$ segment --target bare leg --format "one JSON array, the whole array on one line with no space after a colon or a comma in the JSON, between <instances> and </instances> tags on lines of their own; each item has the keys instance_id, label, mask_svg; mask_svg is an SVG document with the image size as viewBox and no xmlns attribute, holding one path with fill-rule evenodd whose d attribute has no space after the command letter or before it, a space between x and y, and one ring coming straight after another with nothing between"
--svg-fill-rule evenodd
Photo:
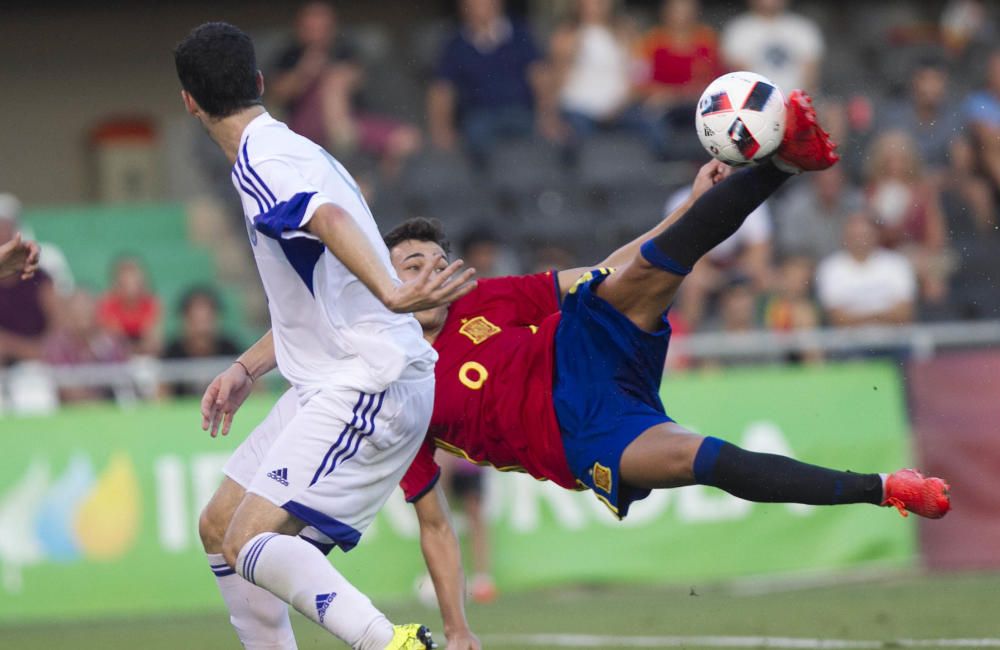
<instances>
[{"instance_id":1,"label":"bare leg","mask_svg":"<svg viewBox=\"0 0 1000 650\"><path fill-rule=\"evenodd\" d=\"M760 502L781 502L826 505L853 503L881 503L884 497L882 479L879 474L862 474L834 470L801 462L784 456L746 451L716 438L705 438L691 433L675 423L665 423L648 429L628 446L622 456L620 467L621 477L624 482L639 488L652 489L677 487L694 484L711 485L743 499Z\"/></svg>"},{"instance_id":2,"label":"bare leg","mask_svg":"<svg viewBox=\"0 0 1000 650\"><path fill-rule=\"evenodd\" d=\"M647 489L672 488L695 484L694 462L704 438L685 429L674 423L666 423L649 429L627 447L621 458L620 470L622 479L627 483L636 487Z\"/></svg>"},{"instance_id":3,"label":"bare leg","mask_svg":"<svg viewBox=\"0 0 1000 650\"><path fill-rule=\"evenodd\" d=\"M289 617L287 604L270 592L250 583L230 569L219 566L223 564L222 548L224 536L235 511L244 498L245 489L227 476L199 517L199 530L202 542L230 617L230 621L244 647L249 650L296 650L297 646Z\"/></svg>"},{"instance_id":4,"label":"bare leg","mask_svg":"<svg viewBox=\"0 0 1000 650\"><path fill-rule=\"evenodd\" d=\"M301 520L256 494L248 493L237 508L223 541L223 552L228 563L245 579L267 590L356 650L383 650L393 638L393 626L368 598L347 581L326 559L322 552L308 542L296 536L305 525Z\"/></svg>"},{"instance_id":5,"label":"bare leg","mask_svg":"<svg viewBox=\"0 0 1000 650\"><path fill-rule=\"evenodd\" d=\"M203 547L206 553L222 553L223 539L235 512L245 495L245 489L227 476L223 481L203 510L199 518L199 532Z\"/></svg>"}]
</instances>

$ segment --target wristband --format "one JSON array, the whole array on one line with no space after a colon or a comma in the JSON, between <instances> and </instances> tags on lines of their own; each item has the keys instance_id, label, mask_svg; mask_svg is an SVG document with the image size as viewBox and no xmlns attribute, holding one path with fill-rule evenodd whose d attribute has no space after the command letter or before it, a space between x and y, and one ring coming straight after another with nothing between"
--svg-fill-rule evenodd
<instances>
[{"instance_id":1,"label":"wristband","mask_svg":"<svg viewBox=\"0 0 1000 650\"><path fill-rule=\"evenodd\" d=\"M236 360L232 363L235 365L239 365L243 368L246 373L247 377L250 379L251 383L255 383L255 378L247 366L241 360Z\"/></svg>"}]
</instances>

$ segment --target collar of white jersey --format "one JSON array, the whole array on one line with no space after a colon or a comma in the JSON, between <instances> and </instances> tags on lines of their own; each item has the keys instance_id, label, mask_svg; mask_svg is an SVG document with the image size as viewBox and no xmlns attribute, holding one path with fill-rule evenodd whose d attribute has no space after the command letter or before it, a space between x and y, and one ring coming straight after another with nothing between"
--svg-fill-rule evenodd
<instances>
[{"instance_id":1,"label":"collar of white jersey","mask_svg":"<svg viewBox=\"0 0 1000 650\"><path fill-rule=\"evenodd\" d=\"M279 123L278 120L274 119L266 110L248 123L243 132L240 145L242 146L250 135L261 128L272 124Z\"/></svg>"}]
</instances>

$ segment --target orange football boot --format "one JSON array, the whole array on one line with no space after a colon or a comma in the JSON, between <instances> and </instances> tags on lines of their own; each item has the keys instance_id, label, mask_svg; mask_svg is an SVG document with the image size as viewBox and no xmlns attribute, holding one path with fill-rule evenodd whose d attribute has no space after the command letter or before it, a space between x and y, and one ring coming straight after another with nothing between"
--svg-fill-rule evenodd
<instances>
[{"instance_id":1,"label":"orange football boot","mask_svg":"<svg viewBox=\"0 0 1000 650\"><path fill-rule=\"evenodd\" d=\"M827 132L820 126L810 97L803 90L793 90L788 98L787 103L785 134L775 156L775 162L779 169L791 173L798 173L802 171L817 171L829 168L839 160L839 156L836 152L836 145L830 138Z\"/></svg>"},{"instance_id":2,"label":"orange football boot","mask_svg":"<svg viewBox=\"0 0 1000 650\"><path fill-rule=\"evenodd\" d=\"M941 478L933 477L927 478L914 469L902 469L887 476L884 487L884 499L881 506L895 506L902 516L908 516L908 511L923 517L934 519L943 517L950 509L951 505L949 492L950 488L949 484Z\"/></svg>"}]
</instances>

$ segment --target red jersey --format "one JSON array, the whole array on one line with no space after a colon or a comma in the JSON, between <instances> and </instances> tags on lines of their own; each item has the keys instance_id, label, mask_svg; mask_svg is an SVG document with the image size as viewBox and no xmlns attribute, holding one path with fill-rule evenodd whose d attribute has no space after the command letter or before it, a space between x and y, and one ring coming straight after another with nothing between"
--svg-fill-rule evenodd
<instances>
[{"instance_id":1,"label":"red jersey","mask_svg":"<svg viewBox=\"0 0 1000 650\"><path fill-rule=\"evenodd\" d=\"M640 58L648 64L646 84L654 85L703 87L722 72L720 64L716 37L714 31L706 26L699 26L694 31L689 42L680 43L673 39L669 33L660 28L653 28L640 43L638 50Z\"/></svg>"},{"instance_id":2,"label":"red jersey","mask_svg":"<svg viewBox=\"0 0 1000 650\"><path fill-rule=\"evenodd\" d=\"M408 501L417 500L433 486L440 472L434 458L435 446L479 464L490 464L503 471L524 471L537 478L551 480L562 487L574 489L579 485L568 468L553 404L554 335L560 318L559 292L553 273L480 280L476 289L451 305L446 322L434 345L439 355L436 370L435 404L427 439L400 484Z\"/></svg>"}]
</instances>

